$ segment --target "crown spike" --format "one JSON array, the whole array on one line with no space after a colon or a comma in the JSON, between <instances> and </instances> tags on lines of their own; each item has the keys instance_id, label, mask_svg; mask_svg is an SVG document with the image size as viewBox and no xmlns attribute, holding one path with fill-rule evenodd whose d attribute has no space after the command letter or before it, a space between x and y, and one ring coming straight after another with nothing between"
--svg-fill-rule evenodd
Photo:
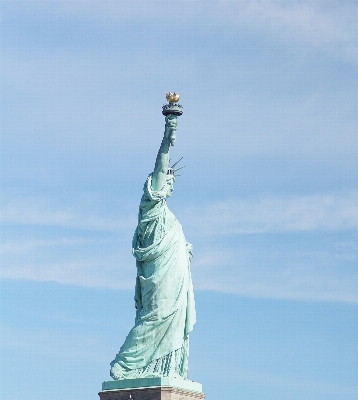
<instances>
[{"instance_id":1,"label":"crown spike","mask_svg":"<svg viewBox=\"0 0 358 400\"><path fill-rule=\"evenodd\" d=\"M183 158L182 156L178 161L171 166L171 168L174 168Z\"/></svg>"},{"instance_id":2,"label":"crown spike","mask_svg":"<svg viewBox=\"0 0 358 400\"><path fill-rule=\"evenodd\" d=\"M181 169L186 167L187 166L183 166L177 169L172 170L175 172Z\"/></svg>"}]
</instances>

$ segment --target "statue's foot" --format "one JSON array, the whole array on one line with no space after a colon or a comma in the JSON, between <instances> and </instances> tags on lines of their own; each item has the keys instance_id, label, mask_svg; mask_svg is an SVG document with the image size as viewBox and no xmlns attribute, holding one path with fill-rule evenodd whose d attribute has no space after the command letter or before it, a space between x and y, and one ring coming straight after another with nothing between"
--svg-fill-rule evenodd
<instances>
[{"instance_id":1,"label":"statue's foot","mask_svg":"<svg viewBox=\"0 0 358 400\"><path fill-rule=\"evenodd\" d=\"M120 380L125 378L123 374L123 368L117 363L111 363L111 365L110 376L115 380Z\"/></svg>"}]
</instances>

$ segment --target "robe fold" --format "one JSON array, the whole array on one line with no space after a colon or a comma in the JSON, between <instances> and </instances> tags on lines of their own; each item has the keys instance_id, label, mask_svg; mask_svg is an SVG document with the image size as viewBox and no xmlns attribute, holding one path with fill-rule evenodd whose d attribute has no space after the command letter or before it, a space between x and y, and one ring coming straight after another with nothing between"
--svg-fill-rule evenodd
<instances>
[{"instance_id":1,"label":"robe fold","mask_svg":"<svg viewBox=\"0 0 358 400\"><path fill-rule=\"evenodd\" d=\"M190 270L191 246L186 241L181 225L172 212L168 209L166 201L167 183L160 191L154 191L151 187L151 174L144 185L144 192L139 206L138 225L135 231L132 244L133 254L136 259L137 273L135 293L136 314L135 325L131 330L115 359L111 364L111 376L115 379L122 379L149 376L173 376L178 375L187 378L188 335L192 331L196 318L193 290Z\"/></svg>"}]
</instances>

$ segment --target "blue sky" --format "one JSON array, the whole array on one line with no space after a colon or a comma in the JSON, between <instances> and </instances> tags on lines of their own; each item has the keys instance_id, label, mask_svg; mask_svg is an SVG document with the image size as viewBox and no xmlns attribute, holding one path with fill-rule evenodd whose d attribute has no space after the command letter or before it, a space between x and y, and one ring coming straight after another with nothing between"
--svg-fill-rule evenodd
<instances>
[{"instance_id":1,"label":"blue sky","mask_svg":"<svg viewBox=\"0 0 358 400\"><path fill-rule=\"evenodd\" d=\"M161 111L168 90L179 92L184 109L171 159L183 157L186 165L168 204L182 224L187 238L194 245L193 274L199 319L191 338L190 378L202 383L208 398L318 400L352 400L358 398L358 106L358 4L353 1L70 1L1 1L1 170L2 257L1 261L2 331L1 353L2 398L43 399L51 392L52 398L96 399L102 381L109 379L109 365L134 321L133 294L135 263L130 251L143 182L152 170L165 123Z\"/></svg>"}]
</instances>

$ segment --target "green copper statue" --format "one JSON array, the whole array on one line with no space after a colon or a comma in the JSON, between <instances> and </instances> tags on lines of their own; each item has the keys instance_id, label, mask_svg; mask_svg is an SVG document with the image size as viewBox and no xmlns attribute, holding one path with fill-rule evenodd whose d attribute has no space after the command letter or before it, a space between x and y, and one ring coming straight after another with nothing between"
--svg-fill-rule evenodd
<instances>
[{"instance_id":1,"label":"green copper statue","mask_svg":"<svg viewBox=\"0 0 358 400\"><path fill-rule=\"evenodd\" d=\"M172 212L168 209L166 199L172 195L175 179L175 165L169 168L169 151L176 141L177 117L182 114L182 107L177 103L179 95L168 92L167 97L169 104L162 107L165 118L165 127L164 136L156 160L154 170L148 177L145 183L139 208L138 225L134 234L132 246L137 268L135 295L136 318L135 323L119 352L111 363L111 377L116 380L150 377L179 377L187 379L189 334L192 330L196 320L194 297L190 269L190 262L192 258L192 246L186 241L181 225Z\"/></svg>"}]
</instances>

